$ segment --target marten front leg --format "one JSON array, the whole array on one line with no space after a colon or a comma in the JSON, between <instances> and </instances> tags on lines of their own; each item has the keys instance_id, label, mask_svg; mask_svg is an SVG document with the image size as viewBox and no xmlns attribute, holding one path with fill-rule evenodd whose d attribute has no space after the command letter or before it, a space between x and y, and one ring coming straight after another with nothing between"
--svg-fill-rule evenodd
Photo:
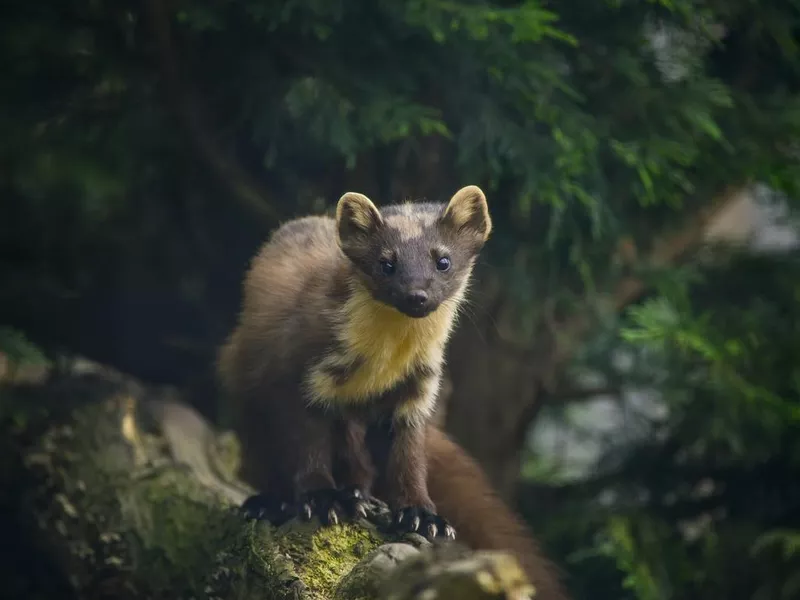
<instances>
[{"instance_id":1,"label":"marten front leg","mask_svg":"<svg viewBox=\"0 0 800 600\"><path fill-rule=\"evenodd\" d=\"M274 411L269 426L265 425L262 435L271 437L273 455L264 459L272 462L273 480L269 489L247 499L241 508L247 517L268 520L278 526L296 516L307 521L316 515L324 525L339 523L343 516L352 511L352 502L336 487L332 472L333 459L332 420L328 417L307 409L299 402L292 402L285 397L280 412Z\"/></svg>"},{"instance_id":2,"label":"marten front leg","mask_svg":"<svg viewBox=\"0 0 800 600\"><path fill-rule=\"evenodd\" d=\"M455 530L444 518L436 514L436 508L428 493L427 486L427 461L425 439L425 426L411 423L403 419L395 419L386 423L370 437L371 444L377 457L383 456L383 475L382 479L384 494L395 514L394 527L399 533L420 532L430 540L438 536L455 539Z\"/></svg>"},{"instance_id":3,"label":"marten front leg","mask_svg":"<svg viewBox=\"0 0 800 600\"><path fill-rule=\"evenodd\" d=\"M366 444L366 435L367 427L362 420L350 416L337 420L335 432L337 437L334 444L336 462L334 468L334 476L339 486L344 499L349 500L351 507L351 513L362 518L367 518L370 514L378 512L385 504L371 495L375 478L375 470L372 458Z\"/></svg>"}]
</instances>

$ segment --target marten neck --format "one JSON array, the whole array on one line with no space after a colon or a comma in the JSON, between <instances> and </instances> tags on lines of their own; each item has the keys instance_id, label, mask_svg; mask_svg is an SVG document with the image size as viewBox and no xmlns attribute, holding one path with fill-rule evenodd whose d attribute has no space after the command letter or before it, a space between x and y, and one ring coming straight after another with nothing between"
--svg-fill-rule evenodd
<instances>
[{"instance_id":1,"label":"marten neck","mask_svg":"<svg viewBox=\"0 0 800 600\"><path fill-rule=\"evenodd\" d=\"M341 327L339 331L339 339L355 352L363 357L384 353L390 347L399 350L401 346L411 354L417 354L427 346L437 347L445 344L454 325L466 290L466 278L455 295L445 300L430 314L421 318L415 318L404 314L394 307L375 299L369 290L354 271L347 279L348 294L343 307Z\"/></svg>"},{"instance_id":2,"label":"marten neck","mask_svg":"<svg viewBox=\"0 0 800 600\"><path fill-rule=\"evenodd\" d=\"M466 278L455 295L444 302L428 316L421 318L411 318L393 307L376 300L356 273L351 272L345 281L346 291L343 304L335 309L334 344L332 349L314 369L310 381L311 396L314 402L327 405L331 403L358 404L368 402L385 393L420 370L436 374L440 373L444 358L444 351L466 288Z\"/></svg>"}]
</instances>

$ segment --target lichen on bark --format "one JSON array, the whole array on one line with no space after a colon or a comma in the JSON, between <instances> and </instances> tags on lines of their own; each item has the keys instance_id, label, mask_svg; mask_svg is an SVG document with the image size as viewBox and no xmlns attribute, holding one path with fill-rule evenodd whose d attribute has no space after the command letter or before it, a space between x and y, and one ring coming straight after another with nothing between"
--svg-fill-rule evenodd
<instances>
[{"instance_id":1,"label":"lichen on bark","mask_svg":"<svg viewBox=\"0 0 800 600\"><path fill-rule=\"evenodd\" d=\"M96 364L16 385L0 384L0 445L15 466L0 471L7 502L14 503L41 551L50 557L78 598L208 598L324 600L375 600L399 589L397 598L412 598L403 591L418 573L426 576L413 590L435 589L437 598L449 598L425 570L412 571L386 589L395 569L410 557L425 564L465 564L463 557L418 550L429 545L417 535L394 541L382 533L381 518L321 528L317 521L288 523L278 529L265 522L245 521L237 509L248 488L235 480L237 457L235 440L221 436L193 417L183 420L185 428L163 429L158 421L165 405L182 412L174 391L152 388ZM482 590L487 577L461 578L459 592ZM512 598L502 586L500 595L467 595L463 598ZM441 573L453 580L452 572L442 566ZM486 560L474 568L485 570Z\"/></svg>"}]
</instances>

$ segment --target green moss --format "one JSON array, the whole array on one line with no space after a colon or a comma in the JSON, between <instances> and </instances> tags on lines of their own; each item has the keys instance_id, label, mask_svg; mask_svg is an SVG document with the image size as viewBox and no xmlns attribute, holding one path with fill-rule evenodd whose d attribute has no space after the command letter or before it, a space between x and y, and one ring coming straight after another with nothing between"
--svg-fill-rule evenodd
<instances>
[{"instance_id":1,"label":"green moss","mask_svg":"<svg viewBox=\"0 0 800 600\"><path fill-rule=\"evenodd\" d=\"M291 523L277 529L264 522L245 522L230 505L186 470L172 463L165 453L162 439L136 430L131 419L136 402L113 382L108 384L85 383L60 396L45 394L55 403L65 396L82 395L84 388L93 389L92 401L68 409L47 423L33 445L23 451L25 463L39 481L29 489L36 520L68 549L69 571L76 574L76 585L88 593L109 589L123 597L147 598L231 598L269 600L328 600L333 598L342 578L383 539L373 529L347 524L321 528L317 523ZM102 565L103 581L96 580L97 566Z\"/></svg>"},{"instance_id":2,"label":"green moss","mask_svg":"<svg viewBox=\"0 0 800 600\"><path fill-rule=\"evenodd\" d=\"M119 401L112 401L101 405L90 405L74 410L72 423L54 428L42 438L39 449L50 456L49 462L54 468L50 481L63 491L62 495L71 505L60 508L77 528L90 523L98 528L98 547L94 549L122 569L135 565L131 575L138 589L178 595L202 595L208 575L221 551L241 543L242 521L186 471L174 467L154 468L152 463L161 453L152 440L144 439L136 453L120 434L121 413ZM113 539L125 540L120 548L110 552L100 544Z\"/></svg>"},{"instance_id":3,"label":"green moss","mask_svg":"<svg viewBox=\"0 0 800 600\"><path fill-rule=\"evenodd\" d=\"M348 573L365 553L371 550L379 544L380 540L368 530L362 527L357 527L348 524L319 528L312 537L313 550L305 556L305 560L301 564L303 578L312 592L324 592L328 596L342 577Z\"/></svg>"},{"instance_id":4,"label":"green moss","mask_svg":"<svg viewBox=\"0 0 800 600\"><path fill-rule=\"evenodd\" d=\"M168 589L180 582L188 583L190 589L200 591L205 581L205 576L214 565L217 553L235 543L242 534L242 520L213 501L209 494L204 494L190 478L171 470L162 475L132 487L121 501L123 524L139 538L135 547L143 564L147 565L149 583L160 589Z\"/></svg>"},{"instance_id":5,"label":"green moss","mask_svg":"<svg viewBox=\"0 0 800 600\"><path fill-rule=\"evenodd\" d=\"M240 467L241 459L241 448L238 440L233 432L229 431L224 431L215 436L211 458L215 466L226 479L235 479Z\"/></svg>"},{"instance_id":6,"label":"green moss","mask_svg":"<svg viewBox=\"0 0 800 600\"><path fill-rule=\"evenodd\" d=\"M263 567L267 569L268 578L284 588L289 585L295 585L292 594L315 599L330 599L339 581L354 568L360 559L380 544L382 540L371 530L365 527L346 524L320 527L315 520L307 523L291 522L276 530L264 522L258 525L259 533L254 539L254 552L264 558ZM287 595L285 589L272 589L270 597L282 598ZM302 594L298 591L297 587L302 588Z\"/></svg>"}]
</instances>

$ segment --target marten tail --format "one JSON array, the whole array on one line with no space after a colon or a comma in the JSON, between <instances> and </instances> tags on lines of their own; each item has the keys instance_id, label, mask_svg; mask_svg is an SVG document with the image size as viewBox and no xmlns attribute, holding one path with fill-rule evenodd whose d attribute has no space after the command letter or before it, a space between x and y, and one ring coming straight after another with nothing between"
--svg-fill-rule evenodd
<instances>
[{"instance_id":1,"label":"marten tail","mask_svg":"<svg viewBox=\"0 0 800 600\"><path fill-rule=\"evenodd\" d=\"M459 446L436 427L429 425L427 439L429 469L428 484L429 493L440 514L451 522L456 530L457 540L474 549L493 550L507 550L516 556L535 588L537 600L568 600L567 595L559 579L558 569L541 552L525 525L510 510L497 495L479 465Z\"/></svg>"}]
</instances>

